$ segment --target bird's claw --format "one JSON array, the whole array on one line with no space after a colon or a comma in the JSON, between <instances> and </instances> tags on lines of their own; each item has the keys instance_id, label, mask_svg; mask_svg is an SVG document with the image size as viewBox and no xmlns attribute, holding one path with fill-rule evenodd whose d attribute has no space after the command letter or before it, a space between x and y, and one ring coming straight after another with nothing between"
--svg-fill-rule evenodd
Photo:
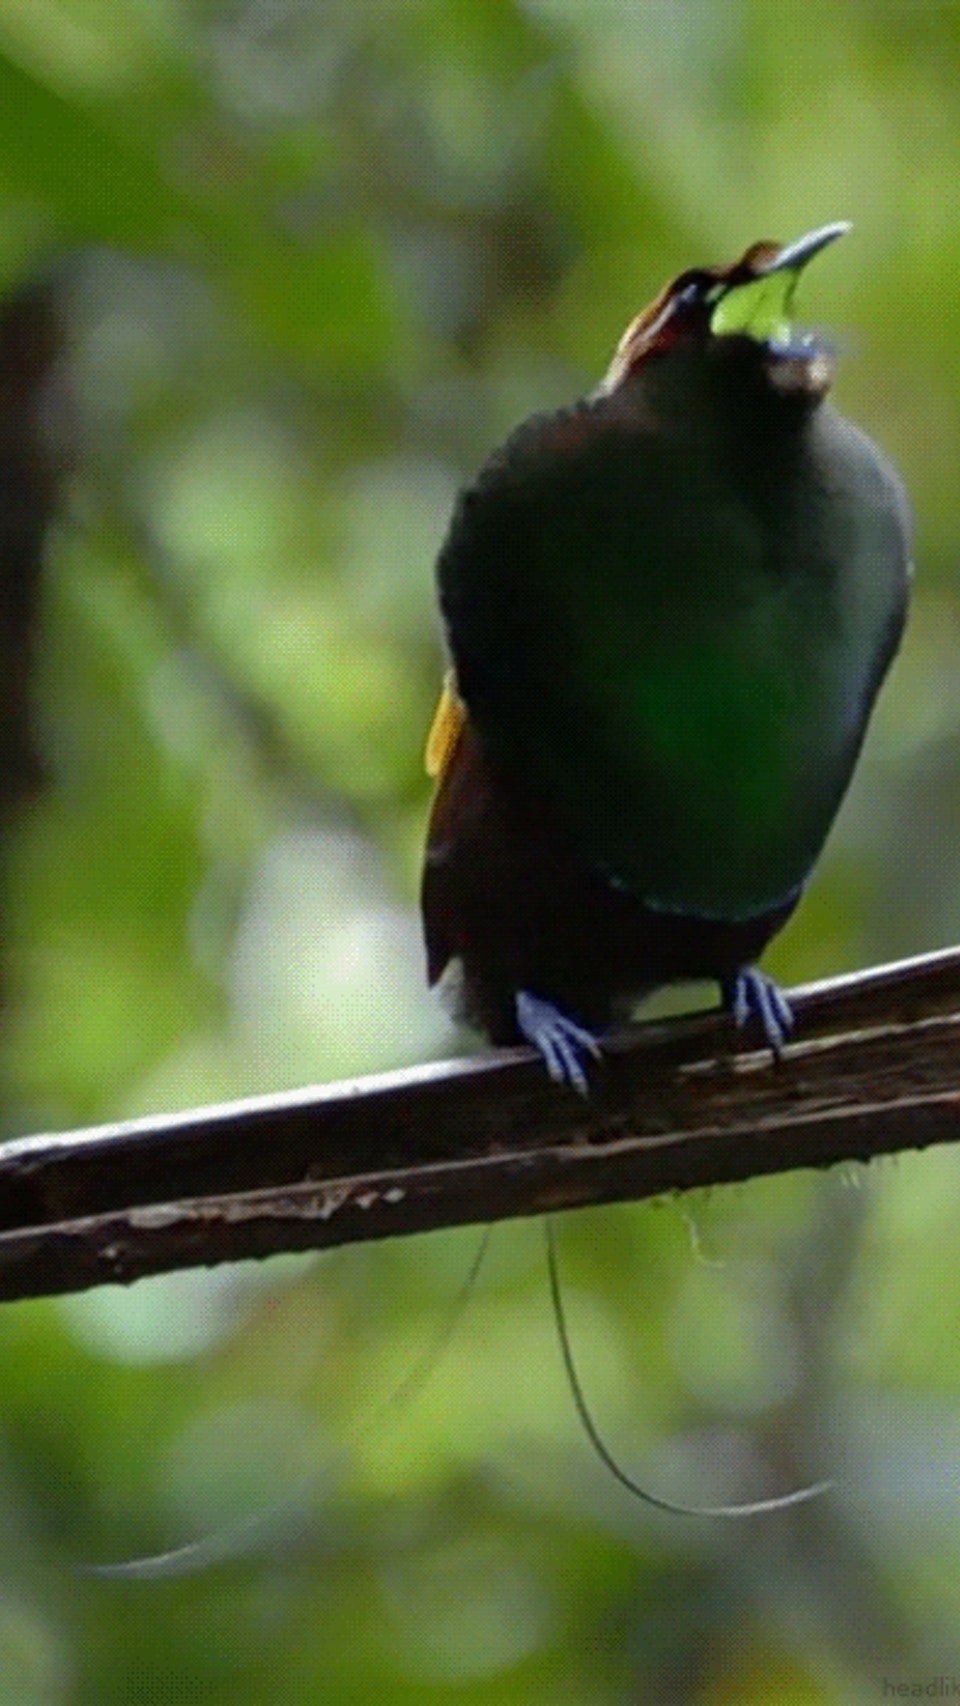
<instances>
[{"instance_id":1,"label":"bird's claw","mask_svg":"<svg viewBox=\"0 0 960 1706\"><path fill-rule=\"evenodd\" d=\"M552 1080L572 1087L582 1096L588 1096L589 1086L583 1062L586 1056L598 1061L601 1057L601 1048L597 1037L550 1002L527 991L518 991L515 1005L518 1028L523 1036L539 1053Z\"/></svg>"},{"instance_id":2,"label":"bird's claw","mask_svg":"<svg viewBox=\"0 0 960 1706\"><path fill-rule=\"evenodd\" d=\"M722 983L723 1004L739 1029L752 1018L759 1019L767 1042L776 1060L780 1059L794 1025L794 1017L788 1001L774 981L754 967L743 968Z\"/></svg>"}]
</instances>

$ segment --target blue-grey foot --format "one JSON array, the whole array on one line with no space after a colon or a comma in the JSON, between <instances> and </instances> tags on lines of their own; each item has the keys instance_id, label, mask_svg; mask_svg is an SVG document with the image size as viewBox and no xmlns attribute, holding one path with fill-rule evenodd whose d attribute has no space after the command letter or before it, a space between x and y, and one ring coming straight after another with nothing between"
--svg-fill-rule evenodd
<instances>
[{"instance_id":1,"label":"blue-grey foot","mask_svg":"<svg viewBox=\"0 0 960 1706\"><path fill-rule=\"evenodd\" d=\"M601 1059L601 1047L597 1037L550 1002L527 991L517 992L515 1005L517 1024L522 1035L540 1054L551 1078L557 1083L569 1085L585 1096L590 1092L584 1064L588 1056L596 1060Z\"/></svg>"},{"instance_id":2,"label":"blue-grey foot","mask_svg":"<svg viewBox=\"0 0 960 1706\"><path fill-rule=\"evenodd\" d=\"M754 1018L759 1020L767 1042L775 1058L779 1060L793 1028L794 1018L786 998L773 980L754 967L745 967L721 983L723 1004L739 1028Z\"/></svg>"}]
</instances>

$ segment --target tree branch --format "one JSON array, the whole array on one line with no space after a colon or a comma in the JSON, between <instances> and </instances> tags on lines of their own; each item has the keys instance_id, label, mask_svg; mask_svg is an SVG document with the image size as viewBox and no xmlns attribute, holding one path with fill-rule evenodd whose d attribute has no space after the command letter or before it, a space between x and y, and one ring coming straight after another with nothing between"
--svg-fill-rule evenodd
<instances>
[{"instance_id":1,"label":"tree branch","mask_svg":"<svg viewBox=\"0 0 960 1706\"><path fill-rule=\"evenodd\" d=\"M732 1033L729 1019L715 1013L637 1027L612 1042L589 1101L552 1085L529 1050L515 1049L476 1059L448 1061L359 1080L0 1145L0 1299L59 1293L173 1269L629 1199L930 1145L960 1137L960 947L810 986L793 994L798 1038L779 1065Z\"/></svg>"}]
</instances>

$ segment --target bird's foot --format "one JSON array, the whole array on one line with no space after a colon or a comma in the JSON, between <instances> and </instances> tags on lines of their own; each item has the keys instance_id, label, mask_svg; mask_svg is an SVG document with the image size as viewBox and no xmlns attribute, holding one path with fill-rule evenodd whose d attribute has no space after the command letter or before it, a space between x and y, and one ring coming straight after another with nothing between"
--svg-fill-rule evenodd
<instances>
[{"instance_id":1,"label":"bird's foot","mask_svg":"<svg viewBox=\"0 0 960 1706\"><path fill-rule=\"evenodd\" d=\"M759 1019L767 1042L776 1060L780 1059L794 1025L793 1013L786 998L773 980L756 968L748 967L741 969L730 978L723 980L721 987L724 1008L729 1012L738 1028L742 1027L752 1018Z\"/></svg>"},{"instance_id":2,"label":"bird's foot","mask_svg":"<svg viewBox=\"0 0 960 1706\"><path fill-rule=\"evenodd\" d=\"M596 1061L602 1057L599 1039L590 1031L565 1014L552 1003L523 989L516 996L515 1008L518 1027L523 1036L539 1053L551 1078L557 1083L569 1085L584 1097L589 1094L589 1086L584 1064L587 1055Z\"/></svg>"}]
</instances>

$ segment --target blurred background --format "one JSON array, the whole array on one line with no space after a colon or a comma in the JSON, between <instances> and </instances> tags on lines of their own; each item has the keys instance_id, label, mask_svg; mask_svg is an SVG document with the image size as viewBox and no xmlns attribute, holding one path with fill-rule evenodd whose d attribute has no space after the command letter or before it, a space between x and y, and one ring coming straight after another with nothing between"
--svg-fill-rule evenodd
<instances>
[{"instance_id":1,"label":"blurred background","mask_svg":"<svg viewBox=\"0 0 960 1706\"><path fill-rule=\"evenodd\" d=\"M672 273L846 216L857 228L804 282L801 318L831 327L844 352L837 399L902 465L918 516L917 604L855 783L806 902L768 959L781 980L799 981L960 940L960 312L960 5L826 0L637 0L3 0L0 40L0 460L20 481L5 502L6 576L17 580L2 692L6 726L4 1121L8 1135L174 1108L420 1061L464 1047L424 988L415 896L428 790L421 757L442 667L431 571L457 486L515 421L593 385L626 322ZM478 1287L431 1380L408 1404L378 1409L434 1338L477 1249L477 1230L167 1279L0 1310L0 1706L464 1700L472 1706L862 1702L960 1670L960 1277L955 1259L960 1156L950 1150L565 1218L559 1232L572 1334L600 1426L634 1474L673 1499L747 1499L834 1474L838 1490L809 1507L737 1525L665 1518L637 1506L601 1471L578 1431L552 1336L537 1224L498 1227ZM299 1519L273 1544L185 1579L103 1581L75 1566L164 1550L255 1512L308 1478ZM33 748L20 721L23 658L36 696ZM46 541L35 607L31 568L41 527Z\"/></svg>"}]
</instances>

